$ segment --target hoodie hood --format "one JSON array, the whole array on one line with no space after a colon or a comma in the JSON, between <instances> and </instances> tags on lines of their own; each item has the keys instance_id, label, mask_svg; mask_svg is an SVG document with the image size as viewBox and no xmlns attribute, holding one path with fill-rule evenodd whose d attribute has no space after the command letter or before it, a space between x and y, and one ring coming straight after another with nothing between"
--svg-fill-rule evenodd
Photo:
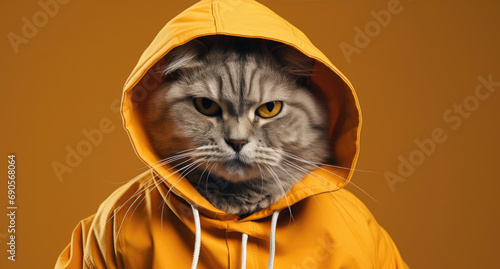
<instances>
[{"instance_id":1,"label":"hoodie hood","mask_svg":"<svg viewBox=\"0 0 500 269\"><path fill-rule=\"evenodd\" d=\"M284 198L269 207L251 215L248 219L256 219L271 215L273 211L280 210L310 196L324 192L335 191L345 186L350 181L359 151L359 141L361 122L361 114L357 98L352 85L344 75L338 70L322 52L317 49L301 31L266 7L256 1L246 0L219 1L215 0L203 0L187 9L166 24L142 55L126 82L124 88L121 110L124 126L127 131L136 153L140 159L165 178L167 187L174 193L190 204L196 205L202 214L219 218L231 218L236 217L217 209L201 196L187 180L177 180L177 175L168 177L174 172L166 171L171 167L167 165L159 166L155 165L160 161L159 157L155 154L141 121L141 115L137 108L136 102L140 102L148 91L153 90L163 81L155 68L162 64L164 56L176 47L202 36L222 35L273 40L293 47L307 56L316 60L312 84L323 92L327 99L330 116L329 130L331 153L334 161L331 165L339 167L324 166L314 171L316 176L330 178L321 182L308 175L302 180L302 184L296 184ZM338 176L332 178L332 173Z\"/></svg>"},{"instance_id":2,"label":"hoodie hood","mask_svg":"<svg viewBox=\"0 0 500 269\"><path fill-rule=\"evenodd\" d=\"M165 55L175 48L201 36L222 35L273 40L289 45L316 61L312 83L323 92L328 99L328 105L331 119L329 129L331 152L337 168L326 166L313 172L331 180L320 182L308 175L288 193L286 197L269 207L253 214L250 219L260 218L271 215L273 211L282 209L312 195L338 190L349 182L359 153L359 138L361 123L361 115L357 98L351 83L309 40L302 32L259 2L249 0L217 1L203 0L190 7L170 21L158 34L142 55L125 84L122 102L122 113L124 125L137 154L146 164L152 167L165 178L168 188L173 187L171 191L189 203L197 205L203 214L229 218L228 214L213 207L206 199L201 196L187 180L176 180L177 176L168 176L173 172L168 172L168 165L156 167L160 159L154 152L141 122L141 116L134 102L141 101L146 91L155 89L162 80L155 68L161 64ZM339 177L331 177L332 172Z\"/></svg>"}]
</instances>

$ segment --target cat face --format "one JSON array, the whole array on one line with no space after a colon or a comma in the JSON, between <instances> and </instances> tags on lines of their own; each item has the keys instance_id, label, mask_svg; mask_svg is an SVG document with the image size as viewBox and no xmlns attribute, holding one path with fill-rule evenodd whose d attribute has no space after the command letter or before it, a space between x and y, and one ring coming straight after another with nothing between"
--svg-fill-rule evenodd
<instances>
[{"instance_id":1,"label":"cat face","mask_svg":"<svg viewBox=\"0 0 500 269\"><path fill-rule=\"evenodd\" d=\"M297 182L315 166L310 163L324 162L327 157L327 112L324 105L301 82L306 74L310 73L312 66L309 59L288 47L282 47L272 53L268 43L261 41L235 40L214 43L209 47L199 43L191 42L170 53L165 71L169 78L149 98L144 115L146 127L153 146L160 158L172 161L179 168L184 167L185 176L211 203L230 213L239 214L262 208L279 199ZM209 185L210 181L223 182L227 184Z\"/></svg>"}]
</instances>

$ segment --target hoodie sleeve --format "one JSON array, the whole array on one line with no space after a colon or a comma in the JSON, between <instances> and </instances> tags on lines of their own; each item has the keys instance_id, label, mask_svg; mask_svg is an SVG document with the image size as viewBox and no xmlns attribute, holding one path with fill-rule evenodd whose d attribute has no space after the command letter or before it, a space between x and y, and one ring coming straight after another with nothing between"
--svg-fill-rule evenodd
<instances>
[{"instance_id":1,"label":"hoodie sleeve","mask_svg":"<svg viewBox=\"0 0 500 269\"><path fill-rule=\"evenodd\" d=\"M100 236L105 234L104 230L111 228L113 229L113 221L109 221L109 225L99 226L99 218L93 215L81 221L80 221L74 230L71 237L71 241L62 252L59 256L54 269L79 269L83 268L87 269L102 268L123 268L118 261L114 241L112 237ZM113 235L113 232L108 233Z\"/></svg>"}]
</instances>

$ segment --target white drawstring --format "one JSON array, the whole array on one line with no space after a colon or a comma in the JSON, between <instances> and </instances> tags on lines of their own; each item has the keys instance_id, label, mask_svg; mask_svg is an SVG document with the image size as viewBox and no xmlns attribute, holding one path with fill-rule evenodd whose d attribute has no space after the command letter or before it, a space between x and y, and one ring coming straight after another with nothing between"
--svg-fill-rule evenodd
<instances>
[{"instance_id":1,"label":"white drawstring","mask_svg":"<svg viewBox=\"0 0 500 269\"><path fill-rule=\"evenodd\" d=\"M277 222L279 214L279 211L274 211L272 217L271 227L270 242L270 248L268 265L268 269L272 269L274 265L275 251L275 237Z\"/></svg>"},{"instance_id":2,"label":"white drawstring","mask_svg":"<svg viewBox=\"0 0 500 269\"><path fill-rule=\"evenodd\" d=\"M248 234L244 233L242 235L242 244L241 261L241 269L245 269L246 267L247 249Z\"/></svg>"},{"instance_id":3,"label":"white drawstring","mask_svg":"<svg viewBox=\"0 0 500 269\"><path fill-rule=\"evenodd\" d=\"M201 243L201 230L199 213L195 206L191 205L192 210L195 224L195 243L193 255L193 259L191 269L196 269L198 262L200 253ZM268 264L268 269L273 269L274 265L275 251L275 238L277 223L279 215L279 211L274 211L272 217L271 225L270 242L270 248ZM248 235L244 232L242 235L242 241L241 264L241 269L246 269L247 249Z\"/></svg>"},{"instance_id":4,"label":"white drawstring","mask_svg":"<svg viewBox=\"0 0 500 269\"><path fill-rule=\"evenodd\" d=\"M201 230L199 213L197 209L196 209L194 205L191 205L192 210L195 224L195 243L193 255L193 259L191 267L191 269L196 269L198 263L201 245Z\"/></svg>"}]
</instances>

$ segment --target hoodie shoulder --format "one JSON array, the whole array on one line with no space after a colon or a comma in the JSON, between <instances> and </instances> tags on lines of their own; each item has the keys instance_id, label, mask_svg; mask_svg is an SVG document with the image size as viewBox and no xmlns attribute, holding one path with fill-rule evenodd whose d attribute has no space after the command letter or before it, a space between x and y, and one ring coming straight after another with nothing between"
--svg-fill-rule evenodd
<instances>
[{"instance_id":1,"label":"hoodie shoulder","mask_svg":"<svg viewBox=\"0 0 500 269\"><path fill-rule=\"evenodd\" d=\"M132 210L136 208L134 205L138 205L140 200L146 197L144 190L151 184L154 184L151 173L147 172L142 174L115 190L106 200L102 202L96 213L86 218L79 222L73 231L70 242L63 251L58 258L55 268L124 268L124 263L123 254L121 247L119 233L126 216L132 214Z\"/></svg>"},{"instance_id":2,"label":"hoodie shoulder","mask_svg":"<svg viewBox=\"0 0 500 269\"><path fill-rule=\"evenodd\" d=\"M365 255L371 262L374 268L408 268L401 256L393 240L383 227L378 223L370 211L362 201L346 189L341 189L331 193L322 194L327 196L330 203L335 208L331 208L333 212L334 218L342 220L348 228L345 232L354 234L359 247L362 248Z\"/></svg>"},{"instance_id":3,"label":"hoodie shoulder","mask_svg":"<svg viewBox=\"0 0 500 269\"><path fill-rule=\"evenodd\" d=\"M132 200L140 199L144 198L144 194L148 193L155 185L152 174L150 170L148 170L118 188L108 197L101 203L97 212L97 215L105 215L109 217L113 216L109 214L114 214L118 210L120 210Z\"/></svg>"}]
</instances>

